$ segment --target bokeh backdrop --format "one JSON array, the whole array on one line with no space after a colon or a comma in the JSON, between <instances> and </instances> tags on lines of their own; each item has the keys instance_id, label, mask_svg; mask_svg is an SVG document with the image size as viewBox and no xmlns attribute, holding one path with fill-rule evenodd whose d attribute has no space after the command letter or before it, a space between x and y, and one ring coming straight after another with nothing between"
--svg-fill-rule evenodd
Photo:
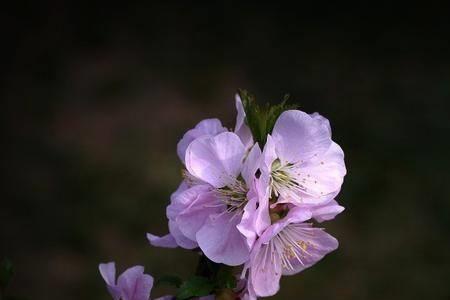
<instances>
[{"instance_id":1,"label":"bokeh backdrop","mask_svg":"<svg viewBox=\"0 0 450 300\"><path fill-rule=\"evenodd\" d=\"M278 102L286 92L306 112L319 112L331 120L334 138L345 150L348 173L338 200L347 210L324 227L340 240L340 248L315 266L296 276L283 278L281 291L274 299L449 299L450 255L449 131L450 95L450 29L445 7L343 7L339 4L317 8L302 6L277 6L258 3L213 5L133 4L90 1L85 4L61 1L15 3L15 8L3 10L1 109L4 137L2 167L4 175L0 211L0 258L9 257L16 268L9 293L27 299L110 299L97 270L98 262L116 261L120 270L134 264L144 264L148 272L156 276L173 272L185 277L193 272L197 258L195 253L179 249L164 250L150 247L145 238L146 231L162 234L167 231L165 209L170 195L181 180L181 165L176 156L176 144L185 131L205 117L218 117L229 127L234 126L234 94L238 88L248 89L262 102ZM160 288L154 296L171 290Z\"/></svg>"}]
</instances>

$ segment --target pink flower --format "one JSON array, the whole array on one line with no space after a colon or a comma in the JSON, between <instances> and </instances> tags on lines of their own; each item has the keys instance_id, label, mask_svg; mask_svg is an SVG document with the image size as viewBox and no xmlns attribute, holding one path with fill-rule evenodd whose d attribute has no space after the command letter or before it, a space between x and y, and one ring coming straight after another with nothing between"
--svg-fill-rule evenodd
<instances>
[{"instance_id":1,"label":"pink flower","mask_svg":"<svg viewBox=\"0 0 450 300\"><path fill-rule=\"evenodd\" d=\"M170 204L167 209L167 216L169 220L169 234L161 237L148 233L147 237L151 244L155 246L173 248L179 246L183 248L190 249L198 247L196 234L207 221L209 217L223 211L230 199L237 195L224 195L225 189L216 190L214 184L210 186L211 182L202 180L202 175L194 174L202 164L195 164L195 157L190 164L192 168L184 174L186 178L176 192L172 194ZM234 150L238 151L234 162L225 162L226 166L235 168L229 175L236 178L243 167L242 172L247 179L256 172L256 156L261 154L259 147L252 152L252 166L248 163L242 166L242 162L246 153L253 145L253 139L249 128L245 123L245 112L240 97L236 93L236 106L237 112L235 134L223 135L221 137L230 137L235 144ZM194 128L187 131L177 145L177 153L184 164L186 159L186 152L191 143L198 139L211 138L228 131L218 119L205 119L197 124ZM232 186L234 192L241 196L247 192L247 187L243 186L239 180L228 182L228 188ZM230 233L234 233L232 222L221 220L231 229ZM200 145L193 151L190 157L197 155L196 150L202 150ZM245 203L241 201L239 210L241 212ZM214 164L208 166L213 170L217 170ZM226 151L232 151L232 148L226 148ZM240 221L233 217L233 222ZM232 206L238 204L235 200ZM239 144L235 137L239 137ZM228 146L233 147L233 143ZM224 218L218 218L219 221ZM218 215L225 218L226 216Z\"/></svg>"},{"instance_id":2,"label":"pink flower","mask_svg":"<svg viewBox=\"0 0 450 300\"><path fill-rule=\"evenodd\" d=\"M153 286L153 277L144 273L144 267L140 266L135 266L128 269L119 276L116 284L116 271L114 262L99 265L99 270L107 285L107 288L114 300L148 300Z\"/></svg>"},{"instance_id":3,"label":"pink flower","mask_svg":"<svg viewBox=\"0 0 450 300\"><path fill-rule=\"evenodd\" d=\"M315 228L309 223L303 223L313 216L311 211L298 207L294 207L288 212L287 216L269 226L259 238L253 247L250 260L246 264L245 269L249 269L249 285L257 296L265 297L273 295L277 293L279 289L279 282L281 275L293 275L313 265L320 260L328 253L338 248L338 241L330 235L326 233L320 228Z\"/></svg>"},{"instance_id":4,"label":"pink flower","mask_svg":"<svg viewBox=\"0 0 450 300\"><path fill-rule=\"evenodd\" d=\"M167 209L170 234L161 238L150 234L146 235L153 246L173 247L180 246L184 248L192 249L198 245L208 258L215 262L230 265L239 265L248 260L249 255L252 244L238 229L247 208L248 200L247 194L254 183L255 175L261 153L258 145L253 146L248 154L242 141L234 132L224 132L213 136L202 136L191 142L186 151L185 165L187 169L186 180L172 196L171 203ZM256 197L250 205L255 205Z\"/></svg>"},{"instance_id":5,"label":"pink flower","mask_svg":"<svg viewBox=\"0 0 450 300\"><path fill-rule=\"evenodd\" d=\"M331 138L331 132L328 120L318 114L309 115L299 110L290 110L282 113L274 125L272 136L268 136L263 152L261 171L270 175L271 180L270 184L272 193L278 198L278 203L292 203L296 205L309 204L313 205L326 203L335 197L339 193L346 171L343 151Z\"/></svg>"},{"instance_id":6,"label":"pink flower","mask_svg":"<svg viewBox=\"0 0 450 300\"><path fill-rule=\"evenodd\" d=\"M192 142L186 151L186 167L190 175L199 181L209 185L212 193L208 203L202 203L190 206L188 210L179 215L178 219L187 213L191 219L204 220L204 225L195 233L195 237L201 249L209 259L215 262L230 265L240 265L248 259L250 248L245 238L237 228L248 202L247 194L252 183L261 151L256 144L247 156L244 144L236 134L229 132L210 137L201 137ZM206 213L200 215L205 217L199 217L200 212L210 211L214 209L218 210L214 213ZM189 210L195 210L197 214L189 213ZM196 228L191 233L196 231Z\"/></svg>"},{"instance_id":7,"label":"pink flower","mask_svg":"<svg viewBox=\"0 0 450 300\"><path fill-rule=\"evenodd\" d=\"M313 265L338 247L338 241L321 228L314 227L308 220L314 220L320 223L332 219L344 210L334 199L339 192L346 172L343 150L331 139L331 129L328 120L316 113L310 115L298 110L288 110L280 113L286 106L267 107L263 110L251 103L252 99L246 104L250 116L249 121L259 142L267 141L262 150L254 140L252 133L246 122L246 115L240 96L236 95L237 116L235 129L229 132L218 119L205 119L186 133L177 145L177 153L185 167L182 183L171 196L166 212L168 220L169 234L161 237L148 233L147 238L153 246L192 249L199 248L209 260L232 266L244 265L243 273L236 289L216 288L217 298L236 296L244 300L255 300L259 297L273 296L279 289L279 282L282 275L293 275ZM114 300L144 300L149 298L154 278L144 273L143 267L136 266L126 270L115 283L115 263L99 265L100 271ZM192 299L213 300L215 295ZM165 296L158 300L172 300L174 296ZM273 127L270 135L264 136Z\"/></svg>"}]
</instances>

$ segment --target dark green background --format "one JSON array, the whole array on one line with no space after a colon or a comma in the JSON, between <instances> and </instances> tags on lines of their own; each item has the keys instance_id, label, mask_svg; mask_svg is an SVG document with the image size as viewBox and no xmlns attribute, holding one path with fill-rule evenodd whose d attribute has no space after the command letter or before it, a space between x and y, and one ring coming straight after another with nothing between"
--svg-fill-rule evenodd
<instances>
[{"instance_id":1,"label":"dark green background","mask_svg":"<svg viewBox=\"0 0 450 300\"><path fill-rule=\"evenodd\" d=\"M234 94L237 88L247 88L261 101L279 101L287 91L306 113L317 111L331 120L334 138L345 150L348 173L338 200L347 210L324 227L340 240L340 248L314 267L296 276L283 278L281 291L274 299L448 299L450 271L449 115L450 109L450 31L445 7L340 7L272 6L254 3L245 5L121 5L93 1L84 5L54 0L48 3L18 4L15 8L2 10L2 119L4 131L2 164L4 175L0 212L0 256L9 256L17 269L9 292L30 299L110 299L96 268L99 262L115 260L120 270L134 264L144 264L148 272L156 276L172 272L187 277L195 268L196 254L179 249L167 250L149 247L145 238L147 230L161 235L167 231L165 209L170 195L181 179L176 144L184 132L203 118L218 117L229 127L234 126ZM168 290L158 290L152 295L158 295Z\"/></svg>"}]
</instances>

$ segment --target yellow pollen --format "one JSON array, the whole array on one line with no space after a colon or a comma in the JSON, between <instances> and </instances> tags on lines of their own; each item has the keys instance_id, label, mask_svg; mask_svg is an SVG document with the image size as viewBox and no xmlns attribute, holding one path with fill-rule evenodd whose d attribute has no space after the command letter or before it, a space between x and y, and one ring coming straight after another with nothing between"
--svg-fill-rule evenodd
<instances>
[{"instance_id":1,"label":"yellow pollen","mask_svg":"<svg viewBox=\"0 0 450 300\"><path fill-rule=\"evenodd\" d=\"M297 241L297 243L305 252L308 248L308 243L304 241Z\"/></svg>"}]
</instances>

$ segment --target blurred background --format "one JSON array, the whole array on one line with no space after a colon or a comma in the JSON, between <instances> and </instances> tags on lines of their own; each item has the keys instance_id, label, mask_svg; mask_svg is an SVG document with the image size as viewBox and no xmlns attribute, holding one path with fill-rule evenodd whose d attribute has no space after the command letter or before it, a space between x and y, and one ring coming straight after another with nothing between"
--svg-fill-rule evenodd
<instances>
[{"instance_id":1,"label":"blurred background","mask_svg":"<svg viewBox=\"0 0 450 300\"><path fill-rule=\"evenodd\" d=\"M2 10L2 55L1 109L4 137L2 165L4 174L0 211L0 258L8 257L15 265L15 275L9 288L10 294L30 299L110 299L97 268L99 262L116 261L120 272L130 265L143 264L154 277L171 272L185 277L193 273L197 258L195 253L179 249L164 250L150 247L145 239L145 232L166 233L165 205L182 178L175 147L182 134L203 118L218 117L229 127L235 126L234 94L238 88L248 89L262 102L278 102L286 92L306 112L319 112L331 120L334 140L345 150L348 173L338 200L347 210L324 227L340 240L340 248L315 266L296 276L283 278L280 293L272 299L447 299L450 295L450 194L448 189L450 110L450 25L444 7L344 7L336 5L315 8L258 4L186 5L144 3L139 5L90 2L85 4L54 1L46 3L17 3L15 8ZM153 292L154 297L168 291L162 289Z\"/></svg>"}]
</instances>

